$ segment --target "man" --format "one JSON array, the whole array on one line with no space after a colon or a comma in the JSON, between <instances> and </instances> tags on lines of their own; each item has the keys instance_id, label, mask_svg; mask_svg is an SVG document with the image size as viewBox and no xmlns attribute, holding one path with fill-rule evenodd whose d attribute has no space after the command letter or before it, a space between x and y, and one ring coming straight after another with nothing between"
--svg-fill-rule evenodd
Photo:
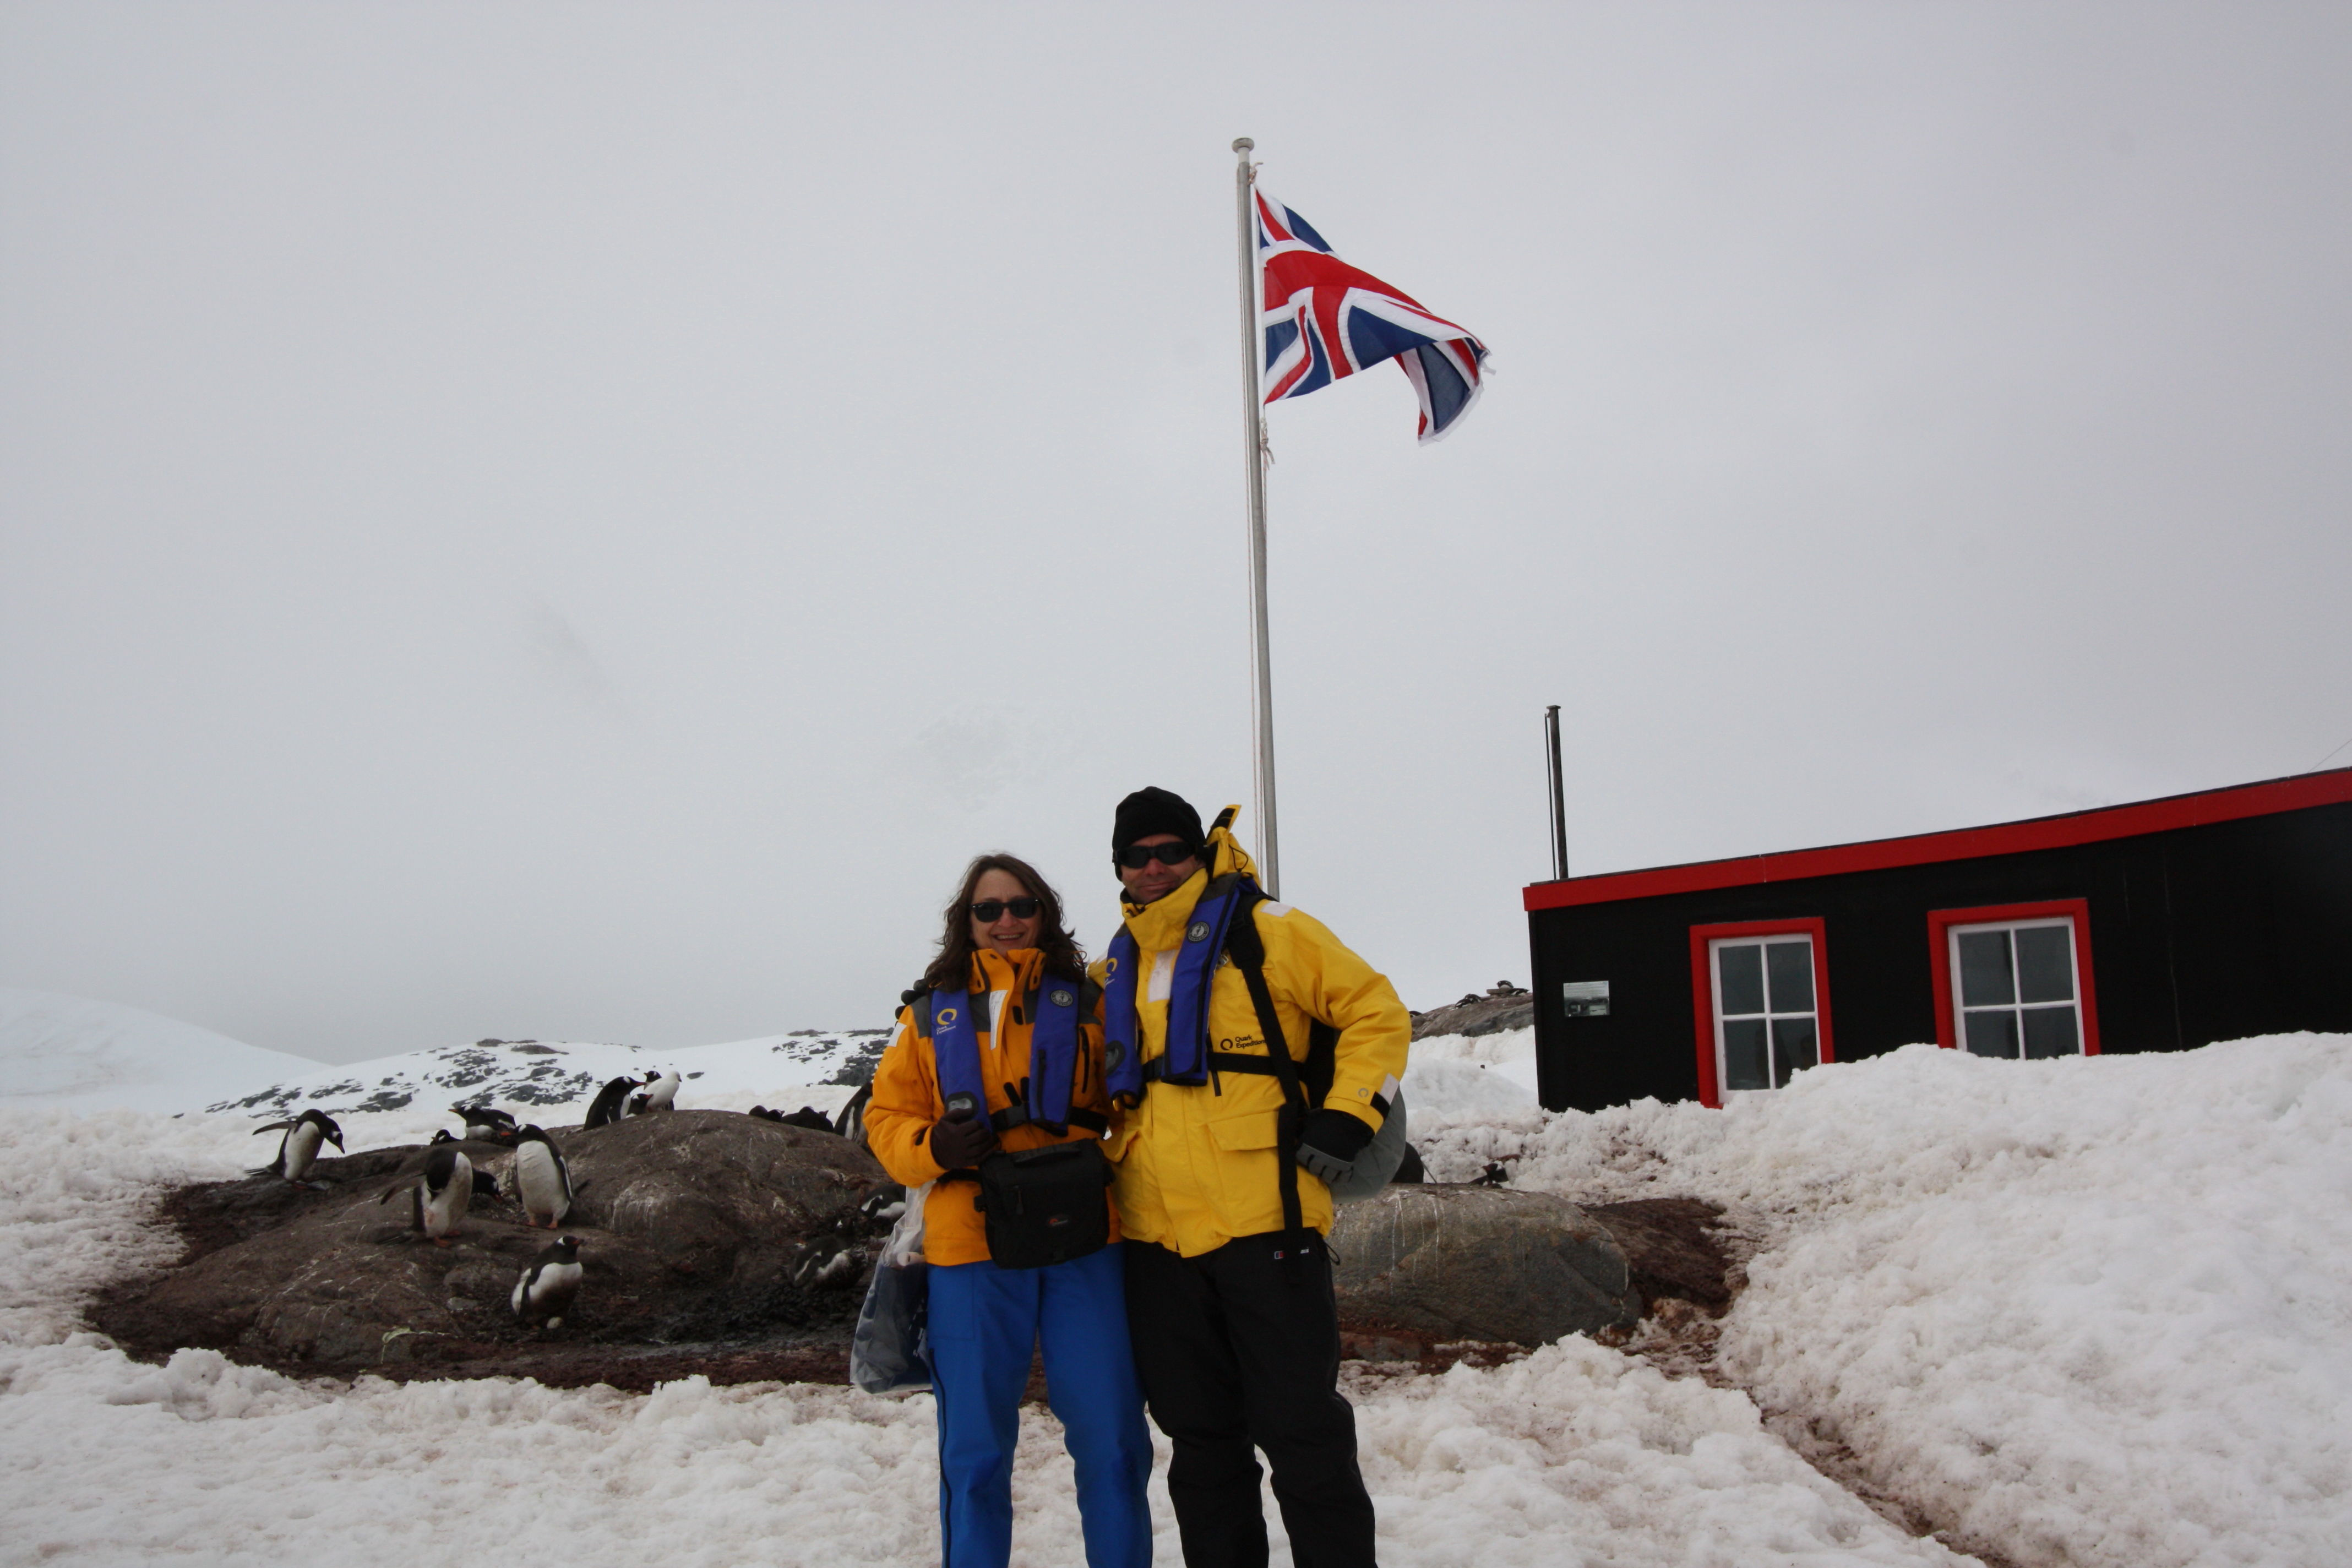
<instances>
[{"instance_id":1,"label":"man","mask_svg":"<svg viewBox=\"0 0 2352 1568\"><path fill-rule=\"evenodd\" d=\"M1352 1409L1336 1389L1339 1345L1328 1247L1333 1208L1327 1187L1370 1142L1404 1071L1412 1025L1391 985L1311 917L1256 894L1252 863L1230 833L1233 807L1204 835L1197 811L1173 793L1148 787L1119 803L1111 847L1125 895L1124 925L1093 974L1105 989L1106 1069L1114 1099L1129 1107L1109 1145L1127 1258L1127 1302L1136 1360L1150 1415L1175 1447L1168 1479L1188 1568L1262 1568L1269 1556L1254 1448L1264 1451L1298 1568L1373 1568L1374 1512L1358 1467ZM1268 1051L1266 1015L1272 1014L1280 1058Z\"/></svg>"}]
</instances>

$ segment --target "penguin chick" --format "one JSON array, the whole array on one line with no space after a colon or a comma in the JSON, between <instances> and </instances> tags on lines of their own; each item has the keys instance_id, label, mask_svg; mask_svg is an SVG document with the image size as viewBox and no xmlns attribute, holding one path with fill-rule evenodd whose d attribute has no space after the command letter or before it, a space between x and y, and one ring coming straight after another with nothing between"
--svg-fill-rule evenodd
<instances>
[{"instance_id":1,"label":"penguin chick","mask_svg":"<svg viewBox=\"0 0 2352 1568\"><path fill-rule=\"evenodd\" d=\"M583 1130L600 1127L620 1121L625 1113L626 1100L638 1083L635 1077L622 1076L607 1081L593 1099L584 1120Z\"/></svg>"},{"instance_id":2,"label":"penguin chick","mask_svg":"<svg viewBox=\"0 0 2352 1568\"><path fill-rule=\"evenodd\" d=\"M461 1150L446 1145L431 1150L417 1184L413 1188L414 1226L439 1247L454 1245L450 1238L460 1226L475 1191L472 1163Z\"/></svg>"},{"instance_id":3,"label":"penguin chick","mask_svg":"<svg viewBox=\"0 0 2352 1568\"><path fill-rule=\"evenodd\" d=\"M529 1224L535 1228L543 1221L551 1228L562 1225L574 1199L567 1164L549 1136L536 1125L525 1125L519 1133L514 1160L516 1191Z\"/></svg>"},{"instance_id":4,"label":"penguin chick","mask_svg":"<svg viewBox=\"0 0 2352 1568\"><path fill-rule=\"evenodd\" d=\"M511 1142L517 1131L517 1122L511 1113L486 1105L467 1106L462 1104L451 1107L452 1112L459 1117L464 1124L464 1137L470 1140Z\"/></svg>"},{"instance_id":5,"label":"penguin chick","mask_svg":"<svg viewBox=\"0 0 2352 1568\"><path fill-rule=\"evenodd\" d=\"M268 1170L289 1182L299 1184L313 1166L322 1142L331 1142L341 1153L345 1152L338 1124L323 1111L311 1108L294 1120L266 1124L254 1130L254 1136L275 1130L285 1132L276 1159Z\"/></svg>"},{"instance_id":6,"label":"penguin chick","mask_svg":"<svg viewBox=\"0 0 2352 1568\"><path fill-rule=\"evenodd\" d=\"M804 1105L800 1110L776 1118L784 1124L831 1134L835 1131L832 1118L812 1107Z\"/></svg>"},{"instance_id":7,"label":"penguin chick","mask_svg":"<svg viewBox=\"0 0 2352 1568\"><path fill-rule=\"evenodd\" d=\"M563 1235L539 1253L519 1279L509 1301L515 1316L528 1322L536 1320L543 1329L559 1329L583 1279L575 1236Z\"/></svg>"},{"instance_id":8,"label":"penguin chick","mask_svg":"<svg viewBox=\"0 0 2352 1568\"><path fill-rule=\"evenodd\" d=\"M680 1074L673 1068L656 1073L648 1072L646 1088L643 1097L646 1111L667 1111L674 1109L675 1097L682 1080Z\"/></svg>"}]
</instances>

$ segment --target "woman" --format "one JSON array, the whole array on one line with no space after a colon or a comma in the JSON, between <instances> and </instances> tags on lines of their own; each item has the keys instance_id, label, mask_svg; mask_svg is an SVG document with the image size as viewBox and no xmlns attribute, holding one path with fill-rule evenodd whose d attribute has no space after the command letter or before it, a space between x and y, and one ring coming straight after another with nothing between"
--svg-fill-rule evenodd
<instances>
[{"instance_id":1,"label":"woman","mask_svg":"<svg viewBox=\"0 0 2352 1568\"><path fill-rule=\"evenodd\" d=\"M1034 1347L1042 1346L1051 1408L1063 1424L1072 1457L1088 1568L1145 1568L1150 1558L1150 1529L1144 1494L1152 1458L1126 1327L1122 1258L1107 1185L1101 1197L1110 1243L1081 1257L1021 1268L992 1260L977 1168L995 1155L1100 1139L1108 1115L1094 993L1055 893L1030 866L1010 855L988 855L972 861L947 913L941 944L877 1071L866 1122L870 1148L893 1177L913 1191L925 1184L923 1254L929 1264L929 1335L938 1409L943 1559L947 1568L1003 1568L1011 1554L1011 1480L1019 1409Z\"/></svg>"}]
</instances>

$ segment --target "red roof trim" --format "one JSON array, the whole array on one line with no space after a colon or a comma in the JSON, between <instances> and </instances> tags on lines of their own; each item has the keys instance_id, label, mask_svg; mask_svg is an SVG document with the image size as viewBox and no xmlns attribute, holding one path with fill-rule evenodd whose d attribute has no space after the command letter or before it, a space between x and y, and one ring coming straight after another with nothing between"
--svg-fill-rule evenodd
<instances>
[{"instance_id":1,"label":"red roof trim","mask_svg":"<svg viewBox=\"0 0 2352 1568\"><path fill-rule=\"evenodd\" d=\"M1528 911L2056 848L2352 802L2352 766L2325 772L2083 812L1968 829L1531 884L1524 889L1524 908Z\"/></svg>"}]
</instances>

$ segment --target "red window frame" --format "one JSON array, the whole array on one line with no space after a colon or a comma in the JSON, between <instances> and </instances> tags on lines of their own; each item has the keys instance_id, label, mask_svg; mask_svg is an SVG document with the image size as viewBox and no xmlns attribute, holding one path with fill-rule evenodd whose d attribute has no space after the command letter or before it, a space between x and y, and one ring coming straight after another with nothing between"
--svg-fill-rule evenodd
<instances>
[{"instance_id":1,"label":"red window frame","mask_svg":"<svg viewBox=\"0 0 2352 1568\"><path fill-rule=\"evenodd\" d=\"M1716 1068L1716 1023L1710 944L1720 939L1804 934L1811 939L1818 1043L1822 1063L1834 1062L1826 958L1825 922L1817 917L1696 925L1689 929L1700 1098L1705 1106L1720 1109L1722 1100Z\"/></svg>"},{"instance_id":2,"label":"red window frame","mask_svg":"<svg viewBox=\"0 0 2352 1568\"><path fill-rule=\"evenodd\" d=\"M2072 921L2084 1056L2101 1055L2092 958L2091 934L2087 900L2077 899L1930 911L1927 916L1937 1043L1944 1049L1959 1048L1951 964L1949 933L1951 927L2066 917Z\"/></svg>"}]
</instances>

